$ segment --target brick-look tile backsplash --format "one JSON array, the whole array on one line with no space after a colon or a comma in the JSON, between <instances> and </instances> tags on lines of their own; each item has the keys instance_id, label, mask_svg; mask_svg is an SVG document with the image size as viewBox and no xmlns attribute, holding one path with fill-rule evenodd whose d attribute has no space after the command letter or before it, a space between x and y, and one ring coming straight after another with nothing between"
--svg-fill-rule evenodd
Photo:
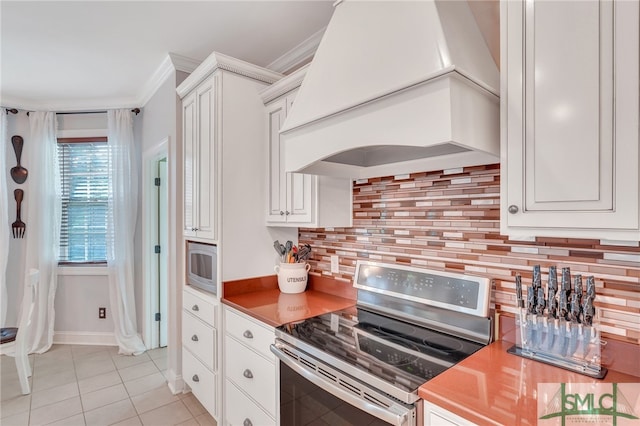
<instances>
[{"instance_id":1,"label":"brick-look tile backsplash","mask_svg":"<svg viewBox=\"0 0 640 426\"><path fill-rule=\"evenodd\" d=\"M606 241L569 238L537 238L535 242L514 241L500 234L499 213L500 172L499 164L391 177L374 178L354 183L353 200L354 219L352 228L299 229L299 242L312 244L311 274L330 276L345 281L345 285L351 285L357 259L366 259L385 262L409 264L430 269L460 272L492 278L495 285L492 300L497 312L515 312L515 291L514 276L518 271L523 277L523 284L528 286L531 282L533 264L542 265L544 285L548 266L570 267L572 274L594 275L597 288L596 309L604 336L640 344L640 249L637 242L627 245L607 245ZM340 274L330 274L330 257L333 253L340 256Z\"/></svg>"}]
</instances>

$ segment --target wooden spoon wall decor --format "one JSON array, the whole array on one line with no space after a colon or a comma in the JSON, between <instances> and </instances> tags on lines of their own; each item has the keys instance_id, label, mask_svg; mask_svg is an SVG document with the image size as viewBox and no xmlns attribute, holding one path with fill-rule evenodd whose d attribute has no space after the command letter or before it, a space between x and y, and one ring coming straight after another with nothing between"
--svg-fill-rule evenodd
<instances>
[{"instance_id":1,"label":"wooden spoon wall decor","mask_svg":"<svg viewBox=\"0 0 640 426\"><path fill-rule=\"evenodd\" d=\"M21 158L24 141L22 137L18 135L14 135L11 139L17 161L17 165L11 168L10 173L12 178L16 183L21 184L25 182L28 176L28 170L20 165Z\"/></svg>"}]
</instances>

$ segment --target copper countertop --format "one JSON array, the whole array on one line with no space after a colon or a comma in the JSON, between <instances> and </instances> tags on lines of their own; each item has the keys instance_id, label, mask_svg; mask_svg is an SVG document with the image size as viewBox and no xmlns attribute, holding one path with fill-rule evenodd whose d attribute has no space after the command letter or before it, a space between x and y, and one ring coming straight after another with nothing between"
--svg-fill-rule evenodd
<instances>
[{"instance_id":1,"label":"copper countertop","mask_svg":"<svg viewBox=\"0 0 640 426\"><path fill-rule=\"evenodd\" d=\"M348 283L310 274L308 287L304 292L296 294L281 293L278 288L277 279L275 275L231 281L223 283L223 293L222 302L271 326L276 327L292 322L299 321L319 315L355 306L355 289Z\"/></svg>"},{"instance_id":2,"label":"copper countertop","mask_svg":"<svg viewBox=\"0 0 640 426\"><path fill-rule=\"evenodd\" d=\"M600 380L514 355L505 352L514 344L507 341L497 341L479 351L426 383L419 388L419 395L424 399L477 424L524 425L538 425L538 400L550 402L559 387L559 383L640 383L640 378L630 375L610 370L604 379ZM546 386L541 391L537 384L552 383L558 386Z\"/></svg>"}]
</instances>

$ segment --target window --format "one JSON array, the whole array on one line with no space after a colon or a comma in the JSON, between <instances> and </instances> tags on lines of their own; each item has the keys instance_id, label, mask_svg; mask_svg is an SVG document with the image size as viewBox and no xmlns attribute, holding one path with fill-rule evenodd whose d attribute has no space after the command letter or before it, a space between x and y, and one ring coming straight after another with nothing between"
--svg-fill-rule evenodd
<instances>
[{"instance_id":1,"label":"window","mask_svg":"<svg viewBox=\"0 0 640 426\"><path fill-rule=\"evenodd\" d=\"M58 145L62 190L62 214L59 259L60 264L75 263L104 263L106 259L106 245L109 178L109 155L106 136L92 138L58 138Z\"/></svg>"}]
</instances>

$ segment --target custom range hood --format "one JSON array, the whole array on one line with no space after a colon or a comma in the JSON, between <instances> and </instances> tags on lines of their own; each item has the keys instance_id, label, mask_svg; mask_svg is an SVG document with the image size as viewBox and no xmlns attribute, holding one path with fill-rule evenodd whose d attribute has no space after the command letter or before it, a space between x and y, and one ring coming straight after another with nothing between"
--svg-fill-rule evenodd
<instances>
[{"instance_id":1,"label":"custom range hood","mask_svg":"<svg viewBox=\"0 0 640 426\"><path fill-rule=\"evenodd\" d=\"M364 1L347 0L336 3L334 13L280 133L284 146L285 170L327 176L359 178L401 174L499 162L499 72L466 1Z\"/></svg>"}]
</instances>

